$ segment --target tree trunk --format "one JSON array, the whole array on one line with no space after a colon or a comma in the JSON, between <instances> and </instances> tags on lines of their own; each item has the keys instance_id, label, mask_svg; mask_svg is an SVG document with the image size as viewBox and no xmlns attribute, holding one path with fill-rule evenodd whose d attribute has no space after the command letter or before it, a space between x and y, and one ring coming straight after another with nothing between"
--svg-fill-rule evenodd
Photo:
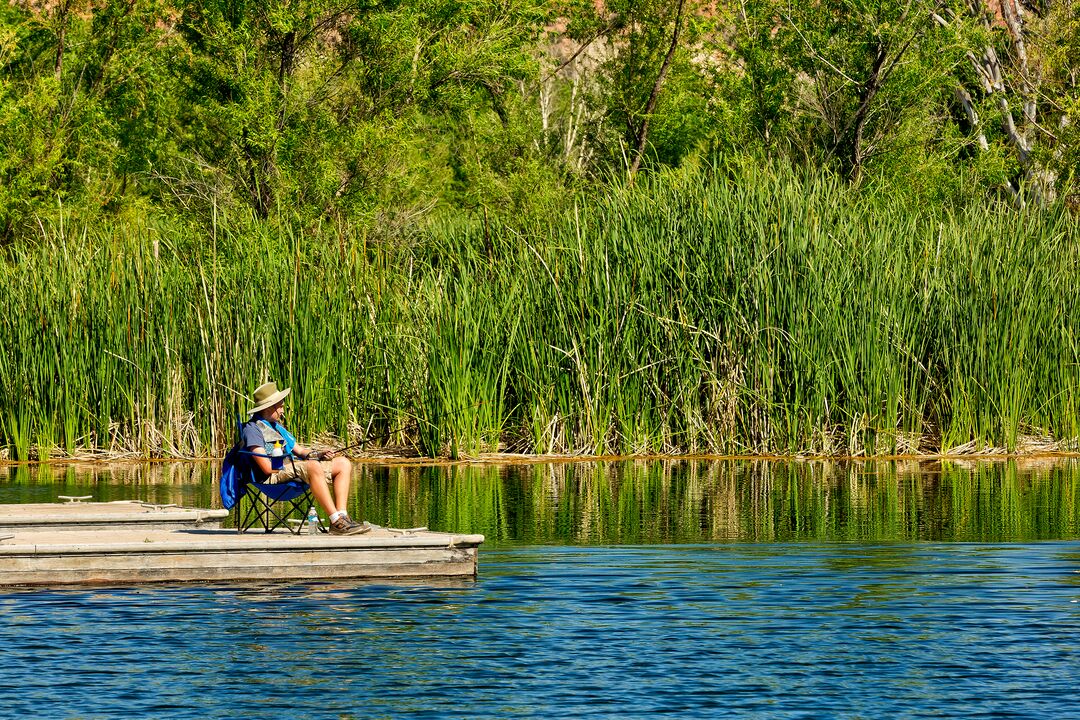
<instances>
[{"instance_id":1,"label":"tree trunk","mask_svg":"<svg viewBox=\"0 0 1080 720\"><path fill-rule=\"evenodd\" d=\"M57 7L57 44L54 62L54 76L58 84L61 80L66 39L66 31L68 23L68 16L71 8L72 0L63 0Z\"/></svg>"},{"instance_id":2,"label":"tree trunk","mask_svg":"<svg viewBox=\"0 0 1080 720\"><path fill-rule=\"evenodd\" d=\"M662 63L657 77L647 102L644 112L644 116L637 134L635 151L630 171L631 182L640 167L648 136L649 119L655 108L662 85L667 74L678 46L684 7L684 0L678 0L671 43Z\"/></svg>"},{"instance_id":3,"label":"tree trunk","mask_svg":"<svg viewBox=\"0 0 1080 720\"><path fill-rule=\"evenodd\" d=\"M289 31L284 36L282 40L281 51L278 76L280 89L284 92L286 84L286 80L291 74L296 51L296 31Z\"/></svg>"},{"instance_id":4,"label":"tree trunk","mask_svg":"<svg viewBox=\"0 0 1080 720\"><path fill-rule=\"evenodd\" d=\"M979 117L974 105L974 101L966 89L959 85L955 91L955 96L963 111L973 133L976 133L979 147L981 151L988 151L989 145L986 136L981 127Z\"/></svg>"},{"instance_id":5,"label":"tree trunk","mask_svg":"<svg viewBox=\"0 0 1080 720\"><path fill-rule=\"evenodd\" d=\"M1036 127L1037 111L1037 89L1032 82L1028 66L1023 19L1023 9L1018 0L1000 0L1001 13L1010 37L1019 81L1017 91L1020 96L1022 115L1019 126L1008 101L1001 63L993 47L989 45L985 46L981 59L969 52L968 57L974 68L986 95L994 98L1002 116L1003 129L1022 169L1027 190L1032 200L1039 205L1051 203L1056 197L1056 174L1033 158L1032 130ZM988 32L992 29L989 13L984 0L969 0L969 9ZM1017 205L1023 206L1026 201L1020 187L1007 180L1005 187ZM984 139L979 146L985 149Z\"/></svg>"},{"instance_id":6,"label":"tree trunk","mask_svg":"<svg viewBox=\"0 0 1080 720\"><path fill-rule=\"evenodd\" d=\"M853 129L849 161L851 165L851 177L854 181L859 178L863 157L863 136L871 103L880 89L882 81L882 70L888 55L886 46L883 42L879 41L869 77L863 88L861 101L853 120Z\"/></svg>"},{"instance_id":7,"label":"tree trunk","mask_svg":"<svg viewBox=\"0 0 1080 720\"><path fill-rule=\"evenodd\" d=\"M869 119L872 103L892 73L916 39L923 35L926 26L922 26L913 30L911 35L895 52L890 59L890 47L884 40L878 39L873 62L869 75L860 92L860 104L851 120L840 137L838 143L848 143L850 151L846 159L850 164L850 176L853 181L858 179L866 154L864 150L864 134L866 125ZM903 25L909 16L910 11L914 4L908 4L900 18L899 24Z\"/></svg>"}]
</instances>

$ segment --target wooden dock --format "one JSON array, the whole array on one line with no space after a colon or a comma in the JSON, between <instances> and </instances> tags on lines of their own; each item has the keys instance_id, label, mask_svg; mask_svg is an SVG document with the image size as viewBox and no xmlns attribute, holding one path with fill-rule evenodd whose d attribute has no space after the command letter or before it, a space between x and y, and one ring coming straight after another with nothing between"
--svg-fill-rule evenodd
<instances>
[{"instance_id":1,"label":"wooden dock","mask_svg":"<svg viewBox=\"0 0 1080 720\"><path fill-rule=\"evenodd\" d=\"M0 536L15 531L36 531L64 529L102 529L134 526L167 529L206 528L221 527L222 521L230 515L227 510L185 508L174 505L161 505L136 501L107 502L89 502L38 503L15 505L0 505Z\"/></svg>"},{"instance_id":2,"label":"wooden dock","mask_svg":"<svg viewBox=\"0 0 1080 720\"><path fill-rule=\"evenodd\" d=\"M161 522L164 509L143 513L144 508L101 512L101 503L72 505L0 506L0 585L57 585L87 583L140 583L144 582L306 580L360 578L421 578L476 577L478 549L484 536L376 528L364 535L334 536L324 533L295 535L283 530L272 533L253 531L242 533L201 523L220 523L220 516L208 517L195 526L178 519L171 525ZM36 515L40 518L73 517L81 514L82 519L93 518L93 522L36 525L26 520ZM137 513L145 518L142 524L131 520ZM28 508L45 508L32 514ZM102 520L113 514L113 521Z\"/></svg>"}]
</instances>

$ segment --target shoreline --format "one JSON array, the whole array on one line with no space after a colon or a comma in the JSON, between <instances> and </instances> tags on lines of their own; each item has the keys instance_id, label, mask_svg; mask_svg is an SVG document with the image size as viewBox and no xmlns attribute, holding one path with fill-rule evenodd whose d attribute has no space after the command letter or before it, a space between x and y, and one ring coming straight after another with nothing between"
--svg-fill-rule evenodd
<instances>
[{"instance_id":1,"label":"shoreline","mask_svg":"<svg viewBox=\"0 0 1080 720\"><path fill-rule=\"evenodd\" d=\"M1080 450L1038 450L1009 453L997 447L985 451L953 452L930 454L857 455L771 454L767 455L737 454L670 454L579 455L545 454L539 455L497 452L456 459L426 457L387 452L346 454L352 463L373 466L389 466L442 467L480 465L570 464L596 462L666 462L689 461L728 462L887 462L910 461L922 462L949 461L983 462L1063 460L1080 459ZM110 456L89 454L47 458L43 460L14 461L0 458L0 468L79 465L123 465L221 462L221 457L146 457L121 454Z\"/></svg>"}]
</instances>

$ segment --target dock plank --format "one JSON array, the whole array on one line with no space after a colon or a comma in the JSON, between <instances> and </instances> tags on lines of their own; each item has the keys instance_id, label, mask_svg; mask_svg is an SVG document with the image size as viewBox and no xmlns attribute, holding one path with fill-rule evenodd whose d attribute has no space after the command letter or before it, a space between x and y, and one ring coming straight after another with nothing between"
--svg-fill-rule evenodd
<instances>
[{"instance_id":1,"label":"dock plank","mask_svg":"<svg viewBox=\"0 0 1080 720\"><path fill-rule=\"evenodd\" d=\"M188 508L130 501L107 503L83 502L71 503L56 503L10 504L0 505L0 529L6 533L13 530L98 529L128 525L135 526L165 528L185 528L220 527L223 520L230 515L228 511L221 509Z\"/></svg>"},{"instance_id":2,"label":"dock plank","mask_svg":"<svg viewBox=\"0 0 1080 720\"><path fill-rule=\"evenodd\" d=\"M150 528L117 527L107 530L14 531L14 537L0 542L0 585L186 581L424 577L475 577L478 549L484 536L426 532L398 534L381 529L359 536L293 535L285 532L240 534L227 529L169 530Z\"/></svg>"}]
</instances>

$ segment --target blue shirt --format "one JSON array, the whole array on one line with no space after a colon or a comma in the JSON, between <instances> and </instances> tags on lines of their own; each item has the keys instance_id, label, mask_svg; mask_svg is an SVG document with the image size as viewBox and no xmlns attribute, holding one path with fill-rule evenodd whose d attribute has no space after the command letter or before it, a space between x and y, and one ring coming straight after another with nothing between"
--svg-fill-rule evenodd
<instances>
[{"instance_id":1,"label":"blue shirt","mask_svg":"<svg viewBox=\"0 0 1080 720\"><path fill-rule=\"evenodd\" d=\"M276 471L284 468L284 458L291 454L296 444L296 439L282 425L259 418L248 421L243 425L241 431L243 447L249 450L254 447L262 449L263 454L269 456L272 468ZM253 462L252 468L261 481L267 476L259 470L258 464Z\"/></svg>"}]
</instances>

